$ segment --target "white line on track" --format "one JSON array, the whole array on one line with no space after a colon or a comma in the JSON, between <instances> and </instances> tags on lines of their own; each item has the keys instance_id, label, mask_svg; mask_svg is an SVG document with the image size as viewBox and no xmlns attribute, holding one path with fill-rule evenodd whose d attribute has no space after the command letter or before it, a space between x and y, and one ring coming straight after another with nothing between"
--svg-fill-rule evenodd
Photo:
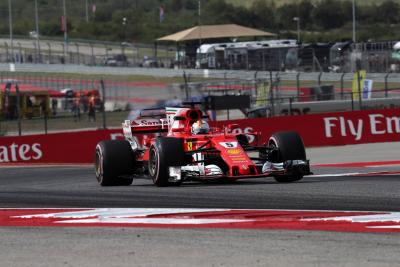
<instances>
[{"instance_id":1,"label":"white line on track","mask_svg":"<svg viewBox=\"0 0 400 267\"><path fill-rule=\"evenodd\" d=\"M384 171L380 172L358 172L342 173L324 174L320 174L308 175L304 177L336 177L355 176L365 176L378 175L382 176L383 175L387 176L398 175L400 174L400 172L387 172Z\"/></svg>"}]
</instances>

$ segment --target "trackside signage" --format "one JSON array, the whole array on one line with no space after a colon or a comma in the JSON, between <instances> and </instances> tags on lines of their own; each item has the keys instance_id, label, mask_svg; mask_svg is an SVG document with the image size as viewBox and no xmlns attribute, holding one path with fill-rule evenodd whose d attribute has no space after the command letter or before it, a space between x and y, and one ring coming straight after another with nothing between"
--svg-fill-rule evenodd
<instances>
[{"instance_id":1,"label":"trackside signage","mask_svg":"<svg viewBox=\"0 0 400 267\"><path fill-rule=\"evenodd\" d=\"M93 162L95 145L101 140L123 138L122 130L99 130L95 131L87 131L41 135L33 135L17 137L0 137L0 164L3 163L88 163Z\"/></svg>"},{"instance_id":2,"label":"trackside signage","mask_svg":"<svg viewBox=\"0 0 400 267\"><path fill-rule=\"evenodd\" d=\"M247 134L251 142L255 140L254 132L261 132L261 142L265 142L274 132L285 131L295 131L300 134L306 146L323 146L381 142L400 141L400 109L385 109L383 110L373 110L293 116L285 116L270 118L250 119L213 122L211 126L223 127L229 124L238 124L240 128L234 129L235 133ZM100 130L62 133L43 135L33 135L17 137L0 137L0 163L93 163L95 146L98 142L102 140L123 138L122 128L113 130Z\"/></svg>"},{"instance_id":3,"label":"trackside signage","mask_svg":"<svg viewBox=\"0 0 400 267\"><path fill-rule=\"evenodd\" d=\"M329 138L333 138L333 129L338 128L340 132L340 136L344 137L348 136L353 139L357 141L361 140L366 135L373 135L377 136L379 135L396 134L400 134L400 117L392 116L394 117L388 117L382 114L369 114L367 119L363 118L356 119L355 121L351 119L347 119L343 116L335 117L330 117L324 118L325 130L325 136Z\"/></svg>"},{"instance_id":4,"label":"trackside signage","mask_svg":"<svg viewBox=\"0 0 400 267\"><path fill-rule=\"evenodd\" d=\"M240 127L239 132L247 133L256 132L261 132L262 136L262 140L266 140L269 136L275 132L282 131L295 131L300 134L306 146L324 146L354 144L380 142L400 141L400 109L384 109L382 110L373 110L316 114L296 116L285 116L262 119L258 119L238 120L230 123L237 123ZM225 122L218 122L218 125L229 124L226 120Z\"/></svg>"}]
</instances>

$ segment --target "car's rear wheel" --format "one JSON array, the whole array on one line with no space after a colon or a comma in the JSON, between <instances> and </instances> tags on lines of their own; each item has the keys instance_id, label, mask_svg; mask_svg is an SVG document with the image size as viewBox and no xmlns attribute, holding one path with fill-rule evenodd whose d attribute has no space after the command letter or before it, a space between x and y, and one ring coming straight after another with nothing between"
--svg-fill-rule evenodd
<instances>
[{"instance_id":1,"label":"car's rear wheel","mask_svg":"<svg viewBox=\"0 0 400 267\"><path fill-rule=\"evenodd\" d=\"M181 166L185 165L185 156L182 139L165 137L156 139L150 148L149 155L149 159L148 168L150 176L152 179L154 184L159 187L171 185L180 185L182 181L170 181L169 172L169 167L176 166Z\"/></svg>"},{"instance_id":2,"label":"car's rear wheel","mask_svg":"<svg viewBox=\"0 0 400 267\"><path fill-rule=\"evenodd\" d=\"M97 180L101 186L115 186L130 185L134 179L128 176L132 176L134 171L135 157L134 153L131 148L129 142L124 140L108 140L99 142L96 147L95 158L95 172Z\"/></svg>"},{"instance_id":3,"label":"car's rear wheel","mask_svg":"<svg viewBox=\"0 0 400 267\"><path fill-rule=\"evenodd\" d=\"M302 140L300 136L295 132L280 132L272 135L269 140L268 145L273 148L275 148L272 159L273 162L284 162L288 160L302 160L306 161L306 154L304 145ZM297 181L302 179L304 175L297 173L287 175L280 175L274 176L275 180L282 183L287 183Z\"/></svg>"}]
</instances>

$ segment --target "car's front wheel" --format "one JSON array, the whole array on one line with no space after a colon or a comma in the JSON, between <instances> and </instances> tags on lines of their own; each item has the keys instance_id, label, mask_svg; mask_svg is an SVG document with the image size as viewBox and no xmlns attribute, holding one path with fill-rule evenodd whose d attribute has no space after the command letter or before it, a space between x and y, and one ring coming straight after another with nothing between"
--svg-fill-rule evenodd
<instances>
[{"instance_id":1,"label":"car's front wheel","mask_svg":"<svg viewBox=\"0 0 400 267\"><path fill-rule=\"evenodd\" d=\"M268 145L273 148L275 148L273 159L272 158L273 162L284 162L290 160L301 160L306 161L306 154L304 145L302 140L300 136L295 132L279 132L272 135L268 141ZM274 177L277 182L286 183L297 181L303 179L303 174L297 172L286 175L278 175Z\"/></svg>"},{"instance_id":2,"label":"car's front wheel","mask_svg":"<svg viewBox=\"0 0 400 267\"><path fill-rule=\"evenodd\" d=\"M181 166L185 165L185 156L182 139L165 137L156 139L150 148L149 155L149 161L148 166L149 174L152 179L154 184L159 187L171 185L179 185L182 181L170 181L169 172L169 167L176 166Z\"/></svg>"}]
</instances>

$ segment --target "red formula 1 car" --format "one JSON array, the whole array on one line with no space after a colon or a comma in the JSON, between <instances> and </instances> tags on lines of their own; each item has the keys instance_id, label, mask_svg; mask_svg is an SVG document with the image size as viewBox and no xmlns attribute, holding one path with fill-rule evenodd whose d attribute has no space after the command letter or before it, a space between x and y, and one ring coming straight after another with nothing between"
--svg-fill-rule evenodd
<instances>
[{"instance_id":1,"label":"red formula 1 car","mask_svg":"<svg viewBox=\"0 0 400 267\"><path fill-rule=\"evenodd\" d=\"M250 144L246 135L231 133L238 125L229 125L223 128L210 128L204 119L202 111L193 107L187 108L166 108L164 118L143 118L132 121L128 120L123 123L123 130L126 140L114 140L102 141L96 146L95 161L95 170L97 179L100 185L104 186L121 185L130 185L135 177L150 177L155 185L159 186L178 185L185 181L207 181L219 179L234 180L246 178L267 177L273 177L279 182L291 182L300 180L305 175L310 174L309 162L306 158L305 148L301 139L297 133L291 132L281 132L273 134L265 144L256 146ZM140 143L134 134L148 134L155 133L155 137L145 138Z\"/></svg>"}]
</instances>

